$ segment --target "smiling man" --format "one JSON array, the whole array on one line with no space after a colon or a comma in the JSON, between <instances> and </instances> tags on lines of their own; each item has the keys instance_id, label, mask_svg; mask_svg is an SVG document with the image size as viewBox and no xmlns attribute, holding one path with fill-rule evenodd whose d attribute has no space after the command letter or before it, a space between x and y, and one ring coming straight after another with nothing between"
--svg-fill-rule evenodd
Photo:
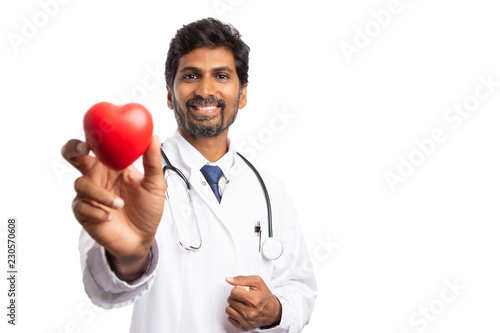
<instances>
[{"instance_id":1,"label":"smiling man","mask_svg":"<svg viewBox=\"0 0 500 333\"><path fill-rule=\"evenodd\" d=\"M227 139L229 127L235 120L239 109L243 108L246 104L247 81L241 84L234 63L233 52L222 46L213 48L203 46L195 49L179 59L176 75L171 84L167 85L169 107L174 110L180 134L194 146L198 145L194 142L211 142L213 147L222 148L218 151L218 155L210 158L215 161L227 152ZM170 77L167 72L167 81Z\"/></svg>"},{"instance_id":2,"label":"smiling man","mask_svg":"<svg viewBox=\"0 0 500 333\"><path fill-rule=\"evenodd\" d=\"M74 215L83 228L80 243L85 290L95 304L107 309L135 304L130 332L236 332L247 331L300 332L309 321L317 292L316 285L298 220L288 193L280 182L270 175L261 171L266 192L260 182L260 175L237 153L228 137L228 132L240 109L245 108L247 96L249 49L235 29L214 19L205 19L183 26L171 41L165 69L169 108L173 109L178 126L177 132L161 144L156 136L143 157L144 175L132 166L120 171L111 170L90 155L88 144L72 139L62 149L62 155L83 174L75 182L76 195L73 205ZM264 253L264 242L270 235L282 245L277 256L271 257ZM269 223L265 192L269 193L273 220ZM192 205L185 198L188 187Z\"/></svg>"}]
</instances>

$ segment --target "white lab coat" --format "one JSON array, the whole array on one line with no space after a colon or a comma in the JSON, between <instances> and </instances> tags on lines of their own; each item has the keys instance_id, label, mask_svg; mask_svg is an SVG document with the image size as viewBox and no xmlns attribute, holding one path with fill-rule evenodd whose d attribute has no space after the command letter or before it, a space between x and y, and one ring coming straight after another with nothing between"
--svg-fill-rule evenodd
<instances>
[{"instance_id":1,"label":"white lab coat","mask_svg":"<svg viewBox=\"0 0 500 333\"><path fill-rule=\"evenodd\" d=\"M194 253L183 249L176 238L168 204L166 204L153 247L153 260L148 272L139 280L129 284L119 280L109 267L105 258L103 248L97 244L82 230L80 245L85 290L95 305L105 308L114 308L134 304L132 320L130 332L152 333L161 332L239 332L227 319L225 312L228 297L232 288L224 278L242 275L259 275L282 304L282 317L280 326L265 331L299 333L309 320L317 292L316 281L309 264L307 251L296 214L289 196L281 183L266 173L261 172L269 193L272 205L274 236L282 241L284 249L282 256L276 260L267 260L259 253L254 228L256 221L261 221L263 241L268 238L267 211L262 188L253 172L235 153L233 147L229 149L230 165L221 166L229 182L225 186L221 202L219 203L199 170L207 161L177 133L164 142L164 150L172 164L184 173L192 186L192 195L203 241L201 249ZM191 235L197 238L196 229L192 229ZM182 228L182 221L177 221L178 225Z\"/></svg>"}]
</instances>

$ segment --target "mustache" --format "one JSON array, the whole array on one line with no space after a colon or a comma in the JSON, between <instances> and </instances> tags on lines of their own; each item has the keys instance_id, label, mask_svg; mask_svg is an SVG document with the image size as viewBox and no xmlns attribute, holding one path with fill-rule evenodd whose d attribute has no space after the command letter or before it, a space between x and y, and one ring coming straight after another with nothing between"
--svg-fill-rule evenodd
<instances>
[{"instance_id":1,"label":"mustache","mask_svg":"<svg viewBox=\"0 0 500 333\"><path fill-rule=\"evenodd\" d=\"M190 106L195 104L198 105L211 105L215 103L217 103L217 106L221 107L225 107L226 105L225 101L220 99L216 99L215 97L210 97L206 99L202 98L196 98L190 99L186 102L186 106Z\"/></svg>"}]
</instances>

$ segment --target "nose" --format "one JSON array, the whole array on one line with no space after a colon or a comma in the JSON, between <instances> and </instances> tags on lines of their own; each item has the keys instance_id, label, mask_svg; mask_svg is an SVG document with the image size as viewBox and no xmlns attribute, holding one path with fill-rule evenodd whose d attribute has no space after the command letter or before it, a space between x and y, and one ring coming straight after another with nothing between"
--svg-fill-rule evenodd
<instances>
[{"instance_id":1,"label":"nose","mask_svg":"<svg viewBox=\"0 0 500 333\"><path fill-rule=\"evenodd\" d=\"M210 96L215 96L215 94L216 90L215 85L211 77L204 77L200 80L199 81L195 91L196 95L200 96L206 99Z\"/></svg>"}]
</instances>

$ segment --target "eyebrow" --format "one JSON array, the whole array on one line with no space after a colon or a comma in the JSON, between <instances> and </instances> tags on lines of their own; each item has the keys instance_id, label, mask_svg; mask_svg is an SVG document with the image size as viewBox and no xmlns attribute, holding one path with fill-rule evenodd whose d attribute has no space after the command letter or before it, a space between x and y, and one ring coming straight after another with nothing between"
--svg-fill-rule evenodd
<instances>
[{"instance_id":1,"label":"eyebrow","mask_svg":"<svg viewBox=\"0 0 500 333\"><path fill-rule=\"evenodd\" d=\"M219 67L212 69L212 72L214 72L227 71L232 73L233 71L230 67L226 66L221 66L223 67Z\"/></svg>"},{"instance_id":2,"label":"eyebrow","mask_svg":"<svg viewBox=\"0 0 500 333\"><path fill-rule=\"evenodd\" d=\"M183 68L179 71L179 75L180 74L190 71L198 72L202 70L201 69L197 67L189 66Z\"/></svg>"},{"instance_id":3,"label":"eyebrow","mask_svg":"<svg viewBox=\"0 0 500 333\"><path fill-rule=\"evenodd\" d=\"M195 72L200 72L202 71L200 68L192 66L188 66L183 68L179 71L179 74L192 71ZM229 67L227 66L220 66L222 67L217 67L212 69L211 72L214 72L227 71L231 73L234 71Z\"/></svg>"}]
</instances>

